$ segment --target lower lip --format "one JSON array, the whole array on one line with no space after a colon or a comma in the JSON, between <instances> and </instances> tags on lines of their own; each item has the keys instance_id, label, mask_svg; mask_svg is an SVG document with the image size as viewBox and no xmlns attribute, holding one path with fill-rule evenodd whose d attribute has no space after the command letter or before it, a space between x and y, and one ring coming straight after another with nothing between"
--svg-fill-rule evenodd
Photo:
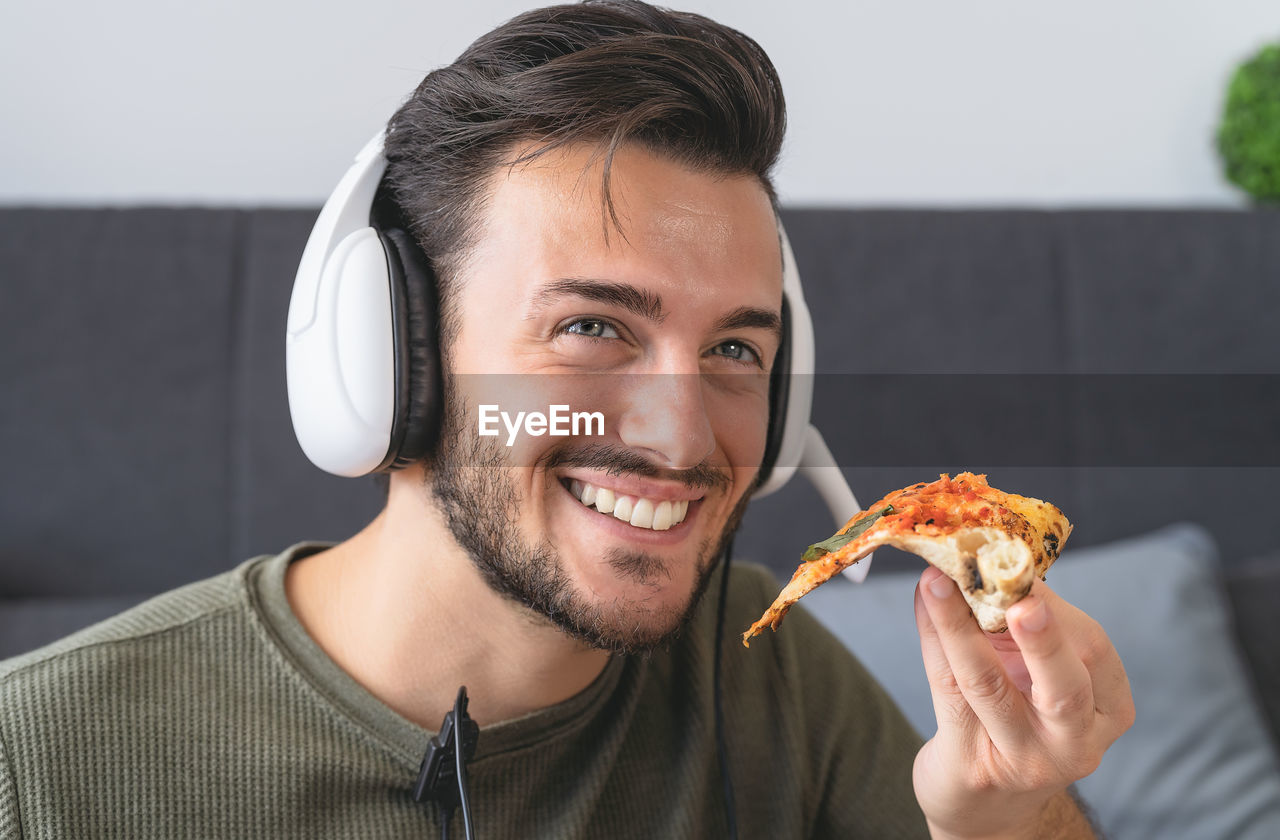
<instances>
[{"instance_id":1,"label":"lower lip","mask_svg":"<svg viewBox=\"0 0 1280 840\"><path fill-rule=\"evenodd\" d=\"M678 544L683 541L689 532L691 523L700 508L701 500L691 501L685 519L665 531L661 531L633 526L609 514L600 513L593 507L588 507L575 497L569 489L561 485L571 504L594 524L616 538L634 543L657 546Z\"/></svg>"}]
</instances>

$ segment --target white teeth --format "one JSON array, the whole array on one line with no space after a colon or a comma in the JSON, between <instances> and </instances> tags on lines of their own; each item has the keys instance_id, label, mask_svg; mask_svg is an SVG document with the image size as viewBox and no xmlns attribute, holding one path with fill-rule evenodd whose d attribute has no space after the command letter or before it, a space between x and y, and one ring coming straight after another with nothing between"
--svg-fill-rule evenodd
<instances>
[{"instance_id":1,"label":"white teeth","mask_svg":"<svg viewBox=\"0 0 1280 840\"><path fill-rule=\"evenodd\" d=\"M688 513L689 500L674 501L670 500L657 501L649 499L616 494L613 490L598 487L574 478L570 483L570 489L574 496L585 505L605 514L610 514L632 526L664 531L684 521Z\"/></svg>"},{"instance_id":2,"label":"white teeth","mask_svg":"<svg viewBox=\"0 0 1280 840\"><path fill-rule=\"evenodd\" d=\"M634 500L628 496L620 496L616 500L613 510L613 517L629 523L634 506Z\"/></svg>"},{"instance_id":3,"label":"white teeth","mask_svg":"<svg viewBox=\"0 0 1280 840\"><path fill-rule=\"evenodd\" d=\"M633 526L652 529L655 509L653 502L645 498L641 498L636 501L629 523Z\"/></svg>"}]
</instances>

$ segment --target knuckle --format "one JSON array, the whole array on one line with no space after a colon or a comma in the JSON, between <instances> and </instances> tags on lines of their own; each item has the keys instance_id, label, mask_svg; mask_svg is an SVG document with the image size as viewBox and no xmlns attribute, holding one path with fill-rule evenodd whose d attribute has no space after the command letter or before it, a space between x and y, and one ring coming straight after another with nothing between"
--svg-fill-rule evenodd
<instances>
[{"instance_id":1,"label":"knuckle","mask_svg":"<svg viewBox=\"0 0 1280 840\"><path fill-rule=\"evenodd\" d=\"M944 723L961 731L970 724L972 712L954 675L949 672L936 678L932 685L935 702L935 712L938 716L940 725Z\"/></svg>"},{"instance_id":2,"label":"knuckle","mask_svg":"<svg viewBox=\"0 0 1280 840\"><path fill-rule=\"evenodd\" d=\"M943 693L949 695L957 694L961 693L958 681L953 672L949 671L935 675L933 682L936 688Z\"/></svg>"},{"instance_id":3,"label":"knuckle","mask_svg":"<svg viewBox=\"0 0 1280 840\"><path fill-rule=\"evenodd\" d=\"M1081 688L1059 697L1053 698L1048 705L1048 713L1058 720L1079 721L1082 729L1088 729L1092 724L1095 711L1093 693L1087 685Z\"/></svg>"},{"instance_id":4,"label":"knuckle","mask_svg":"<svg viewBox=\"0 0 1280 840\"><path fill-rule=\"evenodd\" d=\"M1110 641L1105 634L1099 633L1089 635L1080 646L1078 653L1081 660L1091 672L1097 665L1110 658L1110 653L1112 646Z\"/></svg>"},{"instance_id":5,"label":"knuckle","mask_svg":"<svg viewBox=\"0 0 1280 840\"><path fill-rule=\"evenodd\" d=\"M1002 714L1012 713L1013 707L1013 686L1002 668L997 664L980 668L966 675L963 684L963 692L977 702L989 707Z\"/></svg>"},{"instance_id":6,"label":"knuckle","mask_svg":"<svg viewBox=\"0 0 1280 840\"><path fill-rule=\"evenodd\" d=\"M963 732L969 727L972 713L968 706L959 701L952 699L944 703L942 715L940 715L939 723L945 723L955 730Z\"/></svg>"}]
</instances>

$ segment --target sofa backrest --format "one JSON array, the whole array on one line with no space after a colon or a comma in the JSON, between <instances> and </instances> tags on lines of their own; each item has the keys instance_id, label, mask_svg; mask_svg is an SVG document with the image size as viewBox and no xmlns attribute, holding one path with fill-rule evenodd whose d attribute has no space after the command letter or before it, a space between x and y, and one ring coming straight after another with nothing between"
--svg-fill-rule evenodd
<instances>
[{"instance_id":1,"label":"sofa backrest","mask_svg":"<svg viewBox=\"0 0 1280 840\"><path fill-rule=\"evenodd\" d=\"M308 464L292 438L284 387L283 326L294 270L316 211L161 208L89 210L12 208L0 210L0 425L0 596L150 593L223 570L243 559L305 539L340 539L359 529L381 508L382 492L372 479L346 480L322 474ZM869 412L864 395L838 384L852 374L1280 373L1280 213L1187 211L858 211L827 209L784 212L817 329L819 371L815 417L846 458L851 483L864 501L942 471L985 466L890 457L862 459L844 429L866 414L889 423L894 411ZM1272 467L1103 466L1056 461L985 469L998 487L1054 500L1076 522L1075 544L1097 543L1180 519L1201 521L1213 531L1228 558L1245 558L1272 545L1270 535L1256 526L1256 499L1269 499L1280 472ZM798 482L755 504L744 525L743 553L789 573L803 544L834 530L809 487Z\"/></svg>"}]
</instances>

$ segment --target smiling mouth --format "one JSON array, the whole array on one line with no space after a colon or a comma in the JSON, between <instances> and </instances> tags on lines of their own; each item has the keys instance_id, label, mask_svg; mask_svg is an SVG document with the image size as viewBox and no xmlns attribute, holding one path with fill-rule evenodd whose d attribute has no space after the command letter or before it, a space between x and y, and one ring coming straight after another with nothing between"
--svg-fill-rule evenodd
<instances>
[{"instance_id":1,"label":"smiling mouth","mask_svg":"<svg viewBox=\"0 0 1280 840\"><path fill-rule=\"evenodd\" d=\"M684 521L688 512L690 500L658 500L628 495L620 495L611 490L574 479L566 485L571 494L583 505L636 527L659 531L665 531Z\"/></svg>"}]
</instances>

